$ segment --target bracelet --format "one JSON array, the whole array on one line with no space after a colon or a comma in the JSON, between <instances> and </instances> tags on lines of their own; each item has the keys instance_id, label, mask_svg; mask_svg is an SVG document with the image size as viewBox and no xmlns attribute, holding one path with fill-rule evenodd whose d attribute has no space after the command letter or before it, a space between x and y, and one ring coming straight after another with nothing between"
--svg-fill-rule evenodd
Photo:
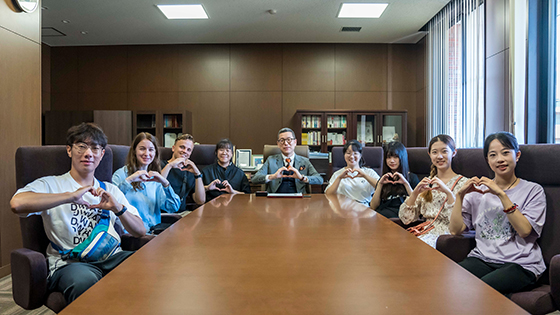
<instances>
[{"instance_id":1,"label":"bracelet","mask_svg":"<svg viewBox=\"0 0 560 315\"><path fill-rule=\"evenodd\" d=\"M125 213L127 210L126 206L123 205L123 206L122 210L114 214L117 216L118 217Z\"/></svg>"},{"instance_id":2,"label":"bracelet","mask_svg":"<svg viewBox=\"0 0 560 315\"><path fill-rule=\"evenodd\" d=\"M518 209L518 205L514 203L510 208L502 210L504 211L504 213L508 214L512 213Z\"/></svg>"}]
</instances>

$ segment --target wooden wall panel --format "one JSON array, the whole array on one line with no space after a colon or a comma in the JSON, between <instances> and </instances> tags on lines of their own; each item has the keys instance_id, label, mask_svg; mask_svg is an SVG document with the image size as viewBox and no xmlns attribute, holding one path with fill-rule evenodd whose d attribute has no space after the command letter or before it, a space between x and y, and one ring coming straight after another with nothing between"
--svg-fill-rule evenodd
<instances>
[{"instance_id":1,"label":"wooden wall panel","mask_svg":"<svg viewBox=\"0 0 560 315\"><path fill-rule=\"evenodd\" d=\"M24 13L17 10L10 0L2 0L0 3L0 28L3 28L28 39L40 45L41 41L41 30L40 26L41 10L40 6L42 2L39 2L39 7L32 13Z\"/></svg>"},{"instance_id":2,"label":"wooden wall panel","mask_svg":"<svg viewBox=\"0 0 560 315\"><path fill-rule=\"evenodd\" d=\"M240 148L251 148L255 154L262 154L264 144L275 144L277 133L282 126L281 118L282 116L282 92L231 92L230 109L230 114L231 126L238 126L230 129L231 140Z\"/></svg>"},{"instance_id":3,"label":"wooden wall panel","mask_svg":"<svg viewBox=\"0 0 560 315\"><path fill-rule=\"evenodd\" d=\"M417 92L391 92L393 104L392 109L395 110L407 110L407 144L410 148L416 146L416 118L415 120L417 106L416 102L417 98Z\"/></svg>"},{"instance_id":4,"label":"wooden wall panel","mask_svg":"<svg viewBox=\"0 0 560 315\"><path fill-rule=\"evenodd\" d=\"M54 92L54 90L51 94L51 110L80 110L81 108L78 101L78 93L76 92L67 93L63 92Z\"/></svg>"},{"instance_id":5,"label":"wooden wall panel","mask_svg":"<svg viewBox=\"0 0 560 315\"><path fill-rule=\"evenodd\" d=\"M230 72L229 65L229 45L181 45L176 47L178 56L176 66L178 78L178 91L229 91L229 76Z\"/></svg>"},{"instance_id":6,"label":"wooden wall panel","mask_svg":"<svg viewBox=\"0 0 560 315\"><path fill-rule=\"evenodd\" d=\"M372 110L383 110L387 109L387 92L337 92L336 95L335 109L349 109Z\"/></svg>"},{"instance_id":7,"label":"wooden wall panel","mask_svg":"<svg viewBox=\"0 0 560 315\"><path fill-rule=\"evenodd\" d=\"M5 12L4 2L0 2L0 20L4 17L9 16L21 24L13 30L0 29L0 103L4 112L0 116L0 123L3 135L0 145L3 149L0 152L0 158L3 162L0 166L0 177L2 181L0 192L0 203L6 207L0 214L0 278L9 273L10 254L12 250L22 246L18 217L9 210L8 205L12 195L16 192L15 175L15 152L18 147L24 145L40 145L41 141L41 44L15 33L20 30L39 29L39 20L25 17L21 19L10 15L14 12Z\"/></svg>"},{"instance_id":8,"label":"wooden wall panel","mask_svg":"<svg viewBox=\"0 0 560 315\"><path fill-rule=\"evenodd\" d=\"M50 80L51 72L51 47L45 44L41 44L41 87L42 95L41 99L42 105L41 105L43 113L51 109L51 78Z\"/></svg>"},{"instance_id":9,"label":"wooden wall panel","mask_svg":"<svg viewBox=\"0 0 560 315\"><path fill-rule=\"evenodd\" d=\"M416 82L416 66L417 68L416 60L418 52L414 45L390 45L388 50L389 52L388 64L390 73L388 91L405 91L409 92L413 91L417 91Z\"/></svg>"},{"instance_id":10,"label":"wooden wall panel","mask_svg":"<svg viewBox=\"0 0 560 315\"><path fill-rule=\"evenodd\" d=\"M319 110L334 109L335 107L335 92L284 92L283 95L282 118L282 126L296 128L297 118L295 115L298 109L313 109Z\"/></svg>"},{"instance_id":11,"label":"wooden wall panel","mask_svg":"<svg viewBox=\"0 0 560 315\"><path fill-rule=\"evenodd\" d=\"M171 45L154 45L150 46L128 46L128 92L168 92L177 91L177 46Z\"/></svg>"},{"instance_id":12,"label":"wooden wall panel","mask_svg":"<svg viewBox=\"0 0 560 315\"><path fill-rule=\"evenodd\" d=\"M231 63L231 91L282 91L282 46L278 44L272 44L270 45L231 45L230 53Z\"/></svg>"},{"instance_id":13,"label":"wooden wall panel","mask_svg":"<svg viewBox=\"0 0 560 315\"><path fill-rule=\"evenodd\" d=\"M426 106L425 102L426 98L426 89L422 89L416 93L416 127L415 132L416 136L415 145L420 147L427 146L428 142L426 139ZM409 146L414 146L409 143L414 143L414 138L409 138L408 140ZM415 119L409 112L408 119Z\"/></svg>"},{"instance_id":14,"label":"wooden wall panel","mask_svg":"<svg viewBox=\"0 0 560 315\"><path fill-rule=\"evenodd\" d=\"M132 110L152 110L156 109L167 110L174 110L179 109L178 102L179 96L179 92L130 92L128 94L127 109Z\"/></svg>"},{"instance_id":15,"label":"wooden wall panel","mask_svg":"<svg viewBox=\"0 0 560 315\"><path fill-rule=\"evenodd\" d=\"M78 49L75 47L56 47L51 49L51 93L78 93Z\"/></svg>"},{"instance_id":16,"label":"wooden wall panel","mask_svg":"<svg viewBox=\"0 0 560 315\"><path fill-rule=\"evenodd\" d=\"M336 44L336 91L387 91L387 45L349 44Z\"/></svg>"},{"instance_id":17,"label":"wooden wall panel","mask_svg":"<svg viewBox=\"0 0 560 315\"><path fill-rule=\"evenodd\" d=\"M335 74L334 44L285 44L283 51L283 91L334 91L334 86Z\"/></svg>"},{"instance_id":18,"label":"wooden wall panel","mask_svg":"<svg viewBox=\"0 0 560 315\"><path fill-rule=\"evenodd\" d=\"M79 93L78 97L79 107L82 110L127 110L127 92L88 92L86 93Z\"/></svg>"},{"instance_id":19,"label":"wooden wall panel","mask_svg":"<svg viewBox=\"0 0 560 315\"><path fill-rule=\"evenodd\" d=\"M78 47L78 81L79 85L78 90L80 93L89 92L127 92L127 46L94 46L92 47Z\"/></svg>"},{"instance_id":20,"label":"wooden wall panel","mask_svg":"<svg viewBox=\"0 0 560 315\"><path fill-rule=\"evenodd\" d=\"M250 120L246 118L230 121L232 117L230 110L230 97L229 92L181 92L179 95L179 109L191 111L193 119L193 125L192 132L196 142L207 144L214 144L223 138L231 138L230 129L240 129L255 130L250 127Z\"/></svg>"}]
</instances>

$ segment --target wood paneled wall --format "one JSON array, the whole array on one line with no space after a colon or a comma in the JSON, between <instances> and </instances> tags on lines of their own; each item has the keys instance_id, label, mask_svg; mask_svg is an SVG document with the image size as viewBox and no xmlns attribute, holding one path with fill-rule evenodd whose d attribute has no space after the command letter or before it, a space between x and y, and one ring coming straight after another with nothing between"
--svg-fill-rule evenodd
<instances>
[{"instance_id":1,"label":"wood paneled wall","mask_svg":"<svg viewBox=\"0 0 560 315\"><path fill-rule=\"evenodd\" d=\"M351 44L248 44L244 45L224 44L216 45L98 46L94 47L52 47L50 53L51 79L50 106L53 110L76 109L95 109L134 110L148 109L189 110L193 115L193 135L199 143L214 143L227 136L240 148L252 148L255 153L261 153L264 144L274 143L277 131L284 126L294 126L296 109L408 109L408 132L409 146L424 145L424 82L423 45Z\"/></svg>"},{"instance_id":2,"label":"wood paneled wall","mask_svg":"<svg viewBox=\"0 0 560 315\"><path fill-rule=\"evenodd\" d=\"M14 249L22 246L18 217L10 211L9 202L16 189L15 170L15 152L18 147L24 145L41 145L41 54L40 31L40 8L31 14L17 12L10 0L0 0L0 105L2 109L0 120L2 135L0 142L0 161L0 176L1 180L0 193L0 203L2 207L0 214L0 278L10 273L10 253Z\"/></svg>"}]
</instances>

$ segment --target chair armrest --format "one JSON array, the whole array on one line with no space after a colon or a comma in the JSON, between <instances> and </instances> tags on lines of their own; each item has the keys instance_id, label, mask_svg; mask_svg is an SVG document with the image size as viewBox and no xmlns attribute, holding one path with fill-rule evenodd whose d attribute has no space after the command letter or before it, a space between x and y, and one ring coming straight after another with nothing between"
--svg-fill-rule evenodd
<instances>
[{"instance_id":1,"label":"chair armrest","mask_svg":"<svg viewBox=\"0 0 560 315\"><path fill-rule=\"evenodd\" d=\"M178 214L164 213L162 213L161 216L161 223L167 223L172 224L176 222L182 218L182 216Z\"/></svg>"},{"instance_id":2,"label":"chair armrest","mask_svg":"<svg viewBox=\"0 0 560 315\"><path fill-rule=\"evenodd\" d=\"M400 219L401 218L390 218L388 219L405 229L415 226L423 222L425 222L421 220L415 221L409 224L405 225Z\"/></svg>"},{"instance_id":3,"label":"chair armrest","mask_svg":"<svg viewBox=\"0 0 560 315\"><path fill-rule=\"evenodd\" d=\"M121 236L121 246L123 250L131 251L135 251L139 249L146 244L156 236L154 235L145 235L138 238L135 237L130 234L126 233Z\"/></svg>"},{"instance_id":4,"label":"chair armrest","mask_svg":"<svg viewBox=\"0 0 560 315\"><path fill-rule=\"evenodd\" d=\"M438 250L446 256L456 262L459 262L466 258L468 254L476 245L476 241L473 234L465 234L460 236L450 235L442 235L438 237L436 244L436 249Z\"/></svg>"},{"instance_id":5,"label":"chair armrest","mask_svg":"<svg viewBox=\"0 0 560 315\"><path fill-rule=\"evenodd\" d=\"M551 294L553 298L556 305L560 307L560 254L556 254L558 255L553 256L550 262L549 271Z\"/></svg>"},{"instance_id":6,"label":"chair armrest","mask_svg":"<svg viewBox=\"0 0 560 315\"><path fill-rule=\"evenodd\" d=\"M16 303L23 308L29 310L37 308L43 305L45 301L47 290L47 284L48 268L45 256L41 253L25 248L22 248L11 251L11 264L12 282L13 298Z\"/></svg>"}]
</instances>

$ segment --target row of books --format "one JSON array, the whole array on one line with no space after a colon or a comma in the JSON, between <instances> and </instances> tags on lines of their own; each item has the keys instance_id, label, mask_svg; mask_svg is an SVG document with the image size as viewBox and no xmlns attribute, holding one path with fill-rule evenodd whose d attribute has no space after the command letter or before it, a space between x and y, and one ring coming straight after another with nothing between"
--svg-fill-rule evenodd
<instances>
[{"instance_id":1,"label":"row of books","mask_svg":"<svg viewBox=\"0 0 560 315\"><path fill-rule=\"evenodd\" d=\"M182 127L182 123L179 118L179 115L164 115L164 119L163 124L164 124L164 128L180 128Z\"/></svg>"},{"instance_id":2,"label":"row of books","mask_svg":"<svg viewBox=\"0 0 560 315\"><path fill-rule=\"evenodd\" d=\"M302 128L321 128L321 116L309 116L305 115L307 116L302 116L301 122L302 126Z\"/></svg>"},{"instance_id":3,"label":"row of books","mask_svg":"<svg viewBox=\"0 0 560 315\"><path fill-rule=\"evenodd\" d=\"M346 140L347 141L345 133L333 133L329 132L327 135L327 144L330 145L342 145L346 144Z\"/></svg>"},{"instance_id":4,"label":"row of books","mask_svg":"<svg viewBox=\"0 0 560 315\"><path fill-rule=\"evenodd\" d=\"M346 128L347 126L347 119L346 115L330 115L328 116L327 117L327 128Z\"/></svg>"},{"instance_id":5,"label":"row of books","mask_svg":"<svg viewBox=\"0 0 560 315\"><path fill-rule=\"evenodd\" d=\"M311 132L302 133L302 145L320 145L321 143L321 132L319 131L309 131Z\"/></svg>"}]
</instances>

